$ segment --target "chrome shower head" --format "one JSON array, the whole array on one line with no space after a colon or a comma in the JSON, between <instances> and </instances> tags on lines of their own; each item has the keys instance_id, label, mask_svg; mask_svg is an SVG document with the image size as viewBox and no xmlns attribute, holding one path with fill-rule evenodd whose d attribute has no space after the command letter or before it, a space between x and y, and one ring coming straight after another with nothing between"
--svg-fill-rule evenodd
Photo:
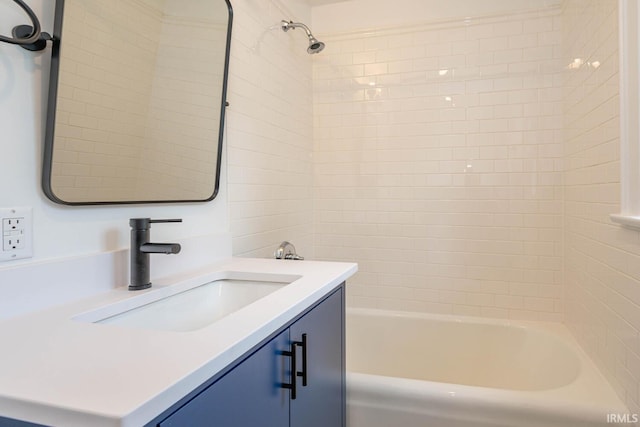
<instances>
[{"instance_id":1,"label":"chrome shower head","mask_svg":"<svg viewBox=\"0 0 640 427\"><path fill-rule=\"evenodd\" d=\"M309 46L307 50L308 54L315 54L321 52L325 48L325 44L322 42L317 40L312 34L309 28L305 24L299 23L295 23L291 21L281 20L281 26L282 30L286 32L291 29L300 28L304 29L309 40Z\"/></svg>"},{"instance_id":2,"label":"chrome shower head","mask_svg":"<svg viewBox=\"0 0 640 427\"><path fill-rule=\"evenodd\" d=\"M325 47L325 43L319 41L312 36L310 37L309 38L309 46L307 50L308 54L316 54L322 51Z\"/></svg>"}]
</instances>

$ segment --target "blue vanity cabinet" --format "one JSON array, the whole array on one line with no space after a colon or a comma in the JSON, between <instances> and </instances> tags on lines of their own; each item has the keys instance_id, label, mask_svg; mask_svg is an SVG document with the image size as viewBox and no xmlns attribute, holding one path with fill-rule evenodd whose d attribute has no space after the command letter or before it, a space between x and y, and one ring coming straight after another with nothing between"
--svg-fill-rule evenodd
<instances>
[{"instance_id":1,"label":"blue vanity cabinet","mask_svg":"<svg viewBox=\"0 0 640 427\"><path fill-rule=\"evenodd\" d=\"M291 323L285 326L273 337L250 352L225 374L202 391L186 398L187 404L177 405L160 417L164 421L147 424L163 427L345 427L346 414L344 331L344 288L342 284L338 289ZM296 392L281 386L296 380ZM296 353L295 358L291 356L292 348ZM294 359L296 363L292 370Z\"/></svg>"},{"instance_id":2,"label":"blue vanity cabinet","mask_svg":"<svg viewBox=\"0 0 640 427\"><path fill-rule=\"evenodd\" d=\"M290 337L293 342L306 342L306 364L303 345L299 345L297 359L297 398L291 401L291 427L332 427L344 426L346 413L344 334L344 299L341 291L333 294L290 326ZM306 367L306 385L303 384Z\"/></svg>"},{"instance_id":3,"label":"blue vanity cabinet","mask_svg":"<svg viewBox=\"0 0 640 427\"><path fill-rule=\"evenodd\" d=\"M287 348L289 341L289 331L285 330L255 352L212 385L199 394L167 419L160 423L158 427L215 426L234 427L263 426L289 426L289 392L281 387L280 383L289 369L289 362L280 355L281 349Z\"/></svg>"}]
</instances>

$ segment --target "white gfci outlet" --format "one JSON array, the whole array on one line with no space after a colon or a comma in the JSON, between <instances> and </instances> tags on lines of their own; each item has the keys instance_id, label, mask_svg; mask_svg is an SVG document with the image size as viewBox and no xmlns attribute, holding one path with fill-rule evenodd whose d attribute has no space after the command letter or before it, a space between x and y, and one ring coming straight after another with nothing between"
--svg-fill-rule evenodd
<instances>
[{"instance_id":1,"label":"white gfci outlet","mask_svg":"<svg viewBox=\"0 0 640 427\"><path fill-rule=\"evenodd\" d=\"M33 257L32 240L32 209L29 207L17 207L15 208L0 208L0 221L2 241L0 248L0 261L7 261Z\"/></svg>"}]
</instances>

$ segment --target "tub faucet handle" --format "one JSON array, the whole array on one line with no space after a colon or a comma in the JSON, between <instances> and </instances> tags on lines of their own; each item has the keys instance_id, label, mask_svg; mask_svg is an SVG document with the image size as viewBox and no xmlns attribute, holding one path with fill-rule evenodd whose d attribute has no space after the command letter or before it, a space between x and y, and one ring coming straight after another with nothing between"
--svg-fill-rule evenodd
<instances>
[{"instance_id":1,"label":"tub faucet handle","mask_svg":"<svg viewBox=\"0 0 640 427\"><path fill-rule=\"evenodd\" d=\"M297 254L294 245L287 241L283 241L278 248L274 254L275 259L299 260L304 260L304 257Z\"/></svg>"}]
</instances>

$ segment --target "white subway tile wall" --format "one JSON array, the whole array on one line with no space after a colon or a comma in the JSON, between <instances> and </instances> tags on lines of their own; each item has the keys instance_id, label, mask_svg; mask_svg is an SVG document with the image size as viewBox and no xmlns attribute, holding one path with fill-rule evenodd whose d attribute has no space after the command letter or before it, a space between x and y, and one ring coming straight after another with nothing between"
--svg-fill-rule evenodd
<instances>
[{"instance_id":1,"label":"white subway tile wall","mask_svg":"<svg viewBox=\"0 0 640 427\"><path fill-rule=\"evenodd\" d=\"M564 106L566 137L565 150L565 250L566 322L582 345L596 362L633 413L640 413L640 249L639 232L622 228L610 222L609 215L620 211L620 194L618 13L616 0L566 0L563 12L563 35L565 67L564 79L566 88Z\"/></svg>"},{"instance_id":2,"label":"white subway tile wall","mask_svg":"<svg viewBox=\"0 0 640 427\"><path fill-rule=\"evenodd\" d=\"M519 319L563 321L562 281L563 149L562 91L561 8L553 7L537 11L424 24L420 27L380 29L343 34L322 34L328 48L314 60L314 194L315 254L318 259L358 261L360 270L348 286L348 304L358 306Z\"/></svg>"},{"instance_id":3,"label":"white subway tile wall","mask_svg":"<svg viewBox=\"0 0 640 427\"><path fill-rule=\"evenodd\" d=\"M310 7L302 8L294 15L282 2L275 0L235 0L228 101L226 139L228 154L228 171L229 203L234 256L272 257L279 244L284 240L292 241L300 254L312 259L313 221L312 176L313 124L312 112L311 56L306 53L307 39L302 30L283 32L278 24L283 19L300 20L310 25Z\"/></svg>"}]
</instances>

